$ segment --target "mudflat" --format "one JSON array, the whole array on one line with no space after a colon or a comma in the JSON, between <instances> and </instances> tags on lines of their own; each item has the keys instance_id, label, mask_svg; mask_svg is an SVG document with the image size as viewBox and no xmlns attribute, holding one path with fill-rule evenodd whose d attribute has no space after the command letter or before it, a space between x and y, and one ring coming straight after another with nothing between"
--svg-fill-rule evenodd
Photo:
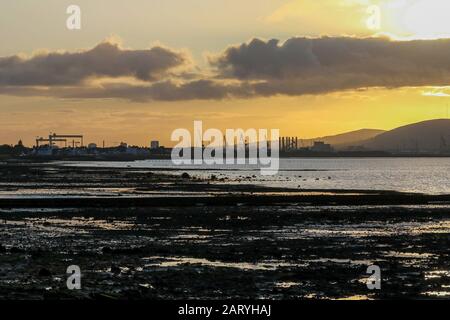
<instances>
[{"instance_id":1,"label":"mudflat","mask_svg":"<svg viewBox=\"0 0 450 320\"><path fill-rule=\"evenodd\" d=\"M207 180L175 172L169 175L146 169L75 168L42 163L3 163L0 168L0 299L222 299L226 298L321 299L449 298L450 294L450 208L447 196L356 190L301 190L240 185L213 177ZM68 290L66 284L68 265L78 265L82 273L82 290ZM376 264L381 268L382 290L368 290L367 285L367 266Z\"/></svg>"}]
</instances>

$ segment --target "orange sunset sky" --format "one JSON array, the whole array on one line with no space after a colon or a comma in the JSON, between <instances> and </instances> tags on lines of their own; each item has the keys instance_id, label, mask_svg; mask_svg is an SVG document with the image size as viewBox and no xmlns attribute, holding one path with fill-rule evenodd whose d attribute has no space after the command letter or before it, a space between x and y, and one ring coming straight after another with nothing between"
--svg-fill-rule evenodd
<instances>
[{"instance_id":1,"label":"orange sunset sky","mask_svg":"<svg viewBox=\"0 0 450 320\"><path fill-rule=\"evenodd\" d=\"M63 0L19 1L5 0L0 5L0 143L16 143L19 138L30 146L36 137L53 132L60 134L84 133L86 142L113 145L123 141L138 145L148 145L150 140L159 140L170 147L170 133L177 128L192 128L193 120L203 120L204 126L218 128L280 128L281 134L309 138L365 128L388 129L423 120L448 117L450 88L450 0L197 0L85 0L67 1ZM81 30L68 30L66 8L73 3L81 8Z\"/></svg>"}]
</instances>

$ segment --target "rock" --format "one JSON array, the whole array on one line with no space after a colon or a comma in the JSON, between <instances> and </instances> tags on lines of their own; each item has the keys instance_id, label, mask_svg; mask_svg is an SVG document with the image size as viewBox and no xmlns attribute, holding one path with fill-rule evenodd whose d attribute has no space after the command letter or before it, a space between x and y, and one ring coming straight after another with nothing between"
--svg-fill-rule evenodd
<instances>
[{"instance_id":1,"label":"rock","mask_svg":"<svg viewBox=\"0 0 450 320\"><path fill-rule=\"evenodd\" d=\"M111 268L111 273L115 274L119 274L121 273L121 269L117 266L116 265L112 265Z\"/></svg>"},{"instance_id":2,"label":"rock","mask_svg":"<svg viewBox=\"0 0 450 320\"><path fill-rule=\"evenodd\" d=\"M23 251L23 250L17 247L12 247L10 250L11 253L22 253Z\"/></svg>"},{"instance_id":3,"label":"rock","mask_svg":"<svg viewBox=\"0 0 450 320\"><path fill-rule=\"evenodd\" d=\"M52 274L49 270L45 268L41 268L38 274L39 277L51 277L52 275Z\"/></svg>"},{"instance_id":4,"label":"rock","mask_svg":"<svg viewBox=\"0 0 450 320\"><path fill-rule=\"evenodd\" d=\"M42 257L43 255L43 251L40 249L38 249L31 252L31 258L33 259L37 259Z\"/></svg>"},{"instance_id":5,"label":"rock","mask_svg":"<svg viewBox=\"0 0 450 320\"><path fill-rule=\"evenodd\" d=\"M112 253L112 249L109 247L103 247L102 249L102 253L105 254Z\"/></svg>"},{"instance_id":6,"label":"rock","mask_svg":"<svg viewBox=\"0 0 450 320\"><path fill-rule=\"evenodd\" d=\"M181 178L185 179L189 179L190 177L190 175L188 173L184 172L181 176Z\"/></svg>"}]
</instances>

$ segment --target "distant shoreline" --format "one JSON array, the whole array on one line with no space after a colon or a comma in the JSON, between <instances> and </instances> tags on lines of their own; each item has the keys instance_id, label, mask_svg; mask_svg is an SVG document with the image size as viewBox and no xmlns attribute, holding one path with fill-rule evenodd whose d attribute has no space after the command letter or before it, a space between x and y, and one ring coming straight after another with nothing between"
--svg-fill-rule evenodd
<instances>
[{"instance_id":1,"label":"distant shoreline","mask_svg":"<svg viewBox=\"0 0 450 320\"><path fill-rule=\"evenodd\" d=\"M8 156L3 158L0 154L0 161L19 162L29 163L30 162L70 161L113 161L111 162L126 161L159 160L171 160L170 156L164 157L146 157L125 155L123 156L36 156L14 157ZM353 153L341 153L337 153L323 154L319 153L306 155L306 154L301 155L295 154L280 154L280 159L294 159L328 158L405 158L450 158L450 154L375 154Z\"/></svg>"},{"instance_id":2,"label":"distant shoreline","mask_svg":"<svg viewBox=\"0 0 450 320\"><path fill-rule=\"evenodd\" d=\"M168 196L149 197L143 196L130 197L130 196L119 197L115 196L111 197L57 197L35 198L0 198L0 208L65 208L72 207L83 208L90 207L113 208L144 207L173 207L208 206L235 206L239 205L250 206L275 206L289 204L293 204L303 206L367 206L371 205L376 206L411 205L450 205L450 195L435 195L413 194L388 192L380 194L340 194L330 195L326 194L308 195L308 190L303 190L304 195L291 195L287 194L281 195L266 194L254 195L249 194L225 196L188 196L184 197ZM327 190L321 190L321 193L327 193Z\"/></svg>"},{"instance_id":3,"label":"distant shoreline","mask_svg":"<svg viewBox=\"0 0 450 320\"><path fill-rule=\"evenodd\" d=\"M338 189L323 189L276 187L268 187L250 184L216 183L216 178L199 180L193 177L183 178L177 175L167 175L162 172L171 170L160 168L113 168L89 166L69 166L59 165L55 166L56 172L49 173L47 164L7 164L0 167L4 173L8 174L12 178L3 178L3 183L15 178L19 184L21 178L31 186L23 185L23 190L38 188L58 188L62 190L87 186L97 179L103 179L99 186L127 189L131 189L128 193L104 195L94 193L82 196L68 193L47 195L38 197L0 197L0 208L39 208L98 207L107 208L152 207L225 206L276 206L280 205L319 206L365 206L369 205L380 206L409 205L450 205L450 194L436 194L416 193L384 190ZM78 178L70 184L58 186L75 174ZM180 168L178 172L189 171Z\"/></svg>"}]
</instances>

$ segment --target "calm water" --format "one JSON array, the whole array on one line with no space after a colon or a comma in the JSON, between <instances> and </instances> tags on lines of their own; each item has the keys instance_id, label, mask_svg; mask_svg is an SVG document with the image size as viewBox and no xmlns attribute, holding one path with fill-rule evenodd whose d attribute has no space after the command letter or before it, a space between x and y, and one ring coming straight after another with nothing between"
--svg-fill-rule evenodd
<instances>
[{"instance_id":1,"label":"calm water","mask_svg":"<svg viewBox=\"0 0 450 320\"><path fill-rule=\"evenodd\" d=\"M218 178L228 177L228 182L259 184L270 186L277 186L307 189L352 189L375 190L390 190L439 194L440 193L450 193L450 159L446 158L306 158L297 158L295 159L281 159L279 173L275 176L262 176L258 167L252 166L176 166L169 160L150 160L130 162L62 162L67 165L113 167L148 168L166 170L170 173L177 174L186 171L191 175L202 177L208 177L215 174Z\"/></svg>"}]
</instances>

